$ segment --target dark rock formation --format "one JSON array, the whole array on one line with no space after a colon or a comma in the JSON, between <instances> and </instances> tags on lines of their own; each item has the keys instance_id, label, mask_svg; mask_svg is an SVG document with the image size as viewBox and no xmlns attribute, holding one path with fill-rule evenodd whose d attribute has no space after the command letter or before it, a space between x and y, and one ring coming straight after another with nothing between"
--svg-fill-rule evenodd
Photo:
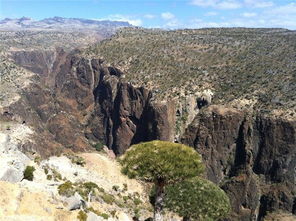
<instances>
[{"instance_id":1,"label":"dark rock formation","mask_svg":"<svg viewBox=\"0 0 296 221\"><path fill-rule=\"evenodd\" d=\"M173 137L174 123L174 119L170 119L170 106L163 104L155 104L151 102L151 92L143 88L135 88L130 84L122 81L121 76L123 74L120 70L111 67L105 68L101 66L98 68L99 72L99 81L94 91L95 101L95 110L89 122L93 137L103 141L108 146L113 149L116 154L121 154L125 152L128 147L132 144L155 139L165 140L169 140Z\"/></svg>"},{"instance_id":2,"label":"dark rock formation","mask_svg":"<svg viewBox=\"0 0 296 221\"><path fill-rule=\"evenodd\" d=\"M122 154L132 144L155 139L166 140L172 140L174 136L174 102L156 103L151 102L152 93L145 88L136 88L122 79L123 72L116 68L104 66L102 60L81 58L74 52L67 54L62 49L57 49L57 51L46 54L37 51L23 52L17 52L12 56L18 64L38 74L33 84L25 91L21 100L10 107L9 112L17 114L19 121L25 121L35 129L43 138L36 149L43 155L49 155L56 152L56 144L75 150L85 150L91 148L90 144L101 142L105 144L117 154ZM49 139L53 145L48 144L44 139ZM43 147L43 143L47 143L47 147ZM39 66L35 67L35 61Z\"/></svg>"},{"instance_id":3,"label":"dark rock formation","mask_svg":"<svg viewBox=\"0 0 296 221\"><path fill-rule=\"evenodd\" d=\"M227 192L231 199L233 210L233 217L229 220L262 220L265 215L269 212L280 210L295 212L295 194L296 142L296 121L291 121L261 116L253 117L234 109L215 106L210 106L201 112L185 132L182 142L194 147L197 151L201 153L207 168L207 177L211 180L221 185L223 189Z\"/></svg>"}]
</instances>

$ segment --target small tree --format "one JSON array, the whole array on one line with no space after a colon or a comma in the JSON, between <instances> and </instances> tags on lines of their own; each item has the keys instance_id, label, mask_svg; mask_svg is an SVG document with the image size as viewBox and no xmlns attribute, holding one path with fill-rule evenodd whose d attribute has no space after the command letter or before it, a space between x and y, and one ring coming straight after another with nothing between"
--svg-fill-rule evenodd
<instances>
[{"instance_id":1,"label":"small tree","mask_svg":"<svg viewBox=\"0 0 296 221\"><path fill-rule=\"evenodd\" d=\"M165 207L172 211L177 212L180 216L184 217L184 221L192 220L213 221L218 219L223 218L229 214L231 208L229 199L225 192L213 183L207 180L197 177L196 178L172 185L167 186L165 190L166 195L165 200Z\"/></svg>"},{"instance_id":2,"label":"small tree","mask_svg":"<svg viewBox=\"0 0 296 221\"><path fill-rule=\"evenodd\" d=\"M164 141L152 141L150 142L142 143L132 146L123 156L120 161L123 167L122 172L132 178L137 178L146 182L154 182L156 189L155 193L154 216L154 220L159 221L163 220L162 214L164 195L164 187L171 184L174 184L199 175L204 171L204 167L202 163L201 157L194 149L182 144L173 143Z\"/></svg>"}]
</instances>

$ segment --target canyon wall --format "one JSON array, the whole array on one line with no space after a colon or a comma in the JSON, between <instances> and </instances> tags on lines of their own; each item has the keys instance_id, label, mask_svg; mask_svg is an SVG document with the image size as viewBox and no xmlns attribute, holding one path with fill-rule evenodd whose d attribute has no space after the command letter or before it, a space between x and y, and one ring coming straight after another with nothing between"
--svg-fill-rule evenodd
<instances>
[{"instance_id":1,"label":"canyon wall","mask_svg":"<svg viewBox=\"0 0 296 221\"><path fill-rule=\"evenodd\" d=\"M233 220L262 220L267 213L281 210L295 213L296 204L295 197L296 190L295 185L296 151L296 121L280 119L259 115L255 116L248 113L225 107L212 105L202 110L191 125L187 129L182 139L182 142L194 147L198 152L202 154L207 170L207 177L216 183L219 183L231 198L233 213Z\"/></svg>"}]
</instances>

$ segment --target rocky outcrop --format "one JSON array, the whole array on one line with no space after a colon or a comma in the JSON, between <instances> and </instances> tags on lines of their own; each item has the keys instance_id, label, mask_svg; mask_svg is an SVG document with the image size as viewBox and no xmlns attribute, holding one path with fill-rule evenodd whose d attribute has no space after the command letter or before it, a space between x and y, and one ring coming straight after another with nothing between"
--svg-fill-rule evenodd
<instances>
[{"instance_id":1,"label":"rocky outcrop","mask_svg":"<svg viewBox=\"0 0 296 221\"><path fill-rule=\"evenodd\" d=\"M20 146L24 145L28 142L29 136L32 132L29 128L23 125L13 124L5 122L0 122L0 163L1 161L0 168L0 181L5 181L9 182L14 183L20 182L23 178L24 171L27 165L30 160L26 155L19 150ZM2 129L3 123L7 129Z\"/></svg>"},{"instance_id":2,"label":"rocky outcrop","mask_svg":"<svg viewBox=\"0 0 296 221\"><path fill-rule=\"evenodd\" d=\"M175 106L173 101L162 103L152 103L152 93L143 87L137 88L125 81L123 77L124 73L118 69L104 65L102 60L81 58L74 52L67 54L60 49L53 53L43 53L41 57L37 51L23 52L15 52L14 59L21 65L36 73L35 80L23 93L22 99L9 107L6 111L12 115L13 120L23 121L34 128L40 136L34 140L39 140L35 150L45 156L55 154L64 147L79 151L90 149L92 144L100 142L105 144L117 154L122 154L131 144L155 139L174 140L175 118ZM40 70L33 65L36 63L41 66Z\"/></svg>"},{"instance_id":3,"label":"rocky outcrop","mask_svg":"<svg viewBox=\"0 0 296 221\"><path fill-rule=\"evenodd\" d=\"M213 105L203 109L186 131L183 137L182 142L194 147L197 151L201 153L207 168L207 177L211 180L221 185L223 189L227 192L231 199L234 214L232 220L262 220L267 213L279 210L295 213L295 190L296 142L296 121L291 121L262 116L248 116L247 113L233 109Z\"/></svg>"},{"instance_id":4,"label":"rocky outcrop","mask_svg":"<svg viewBox=\"0 0 296 221\"><path fill-rule=\"evenodd\" d=\"M105 68L101 66L99 69L99 81L94 91L95 101L95 110L89 121L89 127L92 132L89 136L101 140L108 146L113 149L116 154L121 154L125 152L128 147L132 144L155 139L166 140L172 140L174 131L174 120L170 117L175 116L169 112L175 107L172 105L161 104L151 102L152 93L143 87L139 88L134 87L129 83L125 82L120 78L123 74L120 70L111 67Z\"/></svg>"}]
</instances>

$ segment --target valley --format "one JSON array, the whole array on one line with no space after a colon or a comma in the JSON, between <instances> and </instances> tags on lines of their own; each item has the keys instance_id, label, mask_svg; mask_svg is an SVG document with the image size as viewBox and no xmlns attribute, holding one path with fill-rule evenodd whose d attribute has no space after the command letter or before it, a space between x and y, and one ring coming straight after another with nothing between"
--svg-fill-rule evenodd
<instances>
[{"instance_id":1,"label":"valley","mask_svg":"<svg viewBox=\"0 0 296 221\"><path fill-rule=\"evenodd\" d=\"M24 30L10 30L0 31L0 93L0 114L1 154L16 154L20 159L19 167L12 168L17 177L27 164L34 164L41 179L31 182L17 180L16 184L3 183L2 193L7 187L26 194L35 182L50 185L42 171L46 163L58 164L69 161L66 154L77 155L85 159L88 172L97 174L82 178L84 182L91 181L96 183L110 194L115 194L110 183L119 183L121 189L126 181L139 193L144 206L140 220L151 216L144 185L120 177L119 168L113 157L122 155L133 144L157 139L184 143L192 147L202 155L206 170L205 177L219 185L229 195L232 206L232 214L227 220L253 221L294 219L296 204L295 198L296 138L296 32L283 29L250 29L242 28L192 29L169 31L131 27L127 26L114 33L101 33L72 31ZM54 184L53 195L57 195L57 186L68 180L78 182L72 174L57 168L67 178ZM135 211L120 209L116 203L116 210L121 211L131 220ZM52 220L65 220L58 210L54 209ZM105 164L109 168L105 171L97 171L96 164ZM19 208L13 212L0 211L0 215L9 213L13 221ZM87 173L77 165L67 165L82 174ZM95 148L105 146L105 152L97 152ZM102 182L91 177L101 176L105 172ZM73 214L67 211L68 216L77 217L76 210ZM40 165L33 161L38 157ZM5 169L10 168L7 160ZM42 194L47 187L42 186ZM23 215L22 219L31 220ZM56 203L62 203L59 198Z\"/></svg>"}]
</instances>

